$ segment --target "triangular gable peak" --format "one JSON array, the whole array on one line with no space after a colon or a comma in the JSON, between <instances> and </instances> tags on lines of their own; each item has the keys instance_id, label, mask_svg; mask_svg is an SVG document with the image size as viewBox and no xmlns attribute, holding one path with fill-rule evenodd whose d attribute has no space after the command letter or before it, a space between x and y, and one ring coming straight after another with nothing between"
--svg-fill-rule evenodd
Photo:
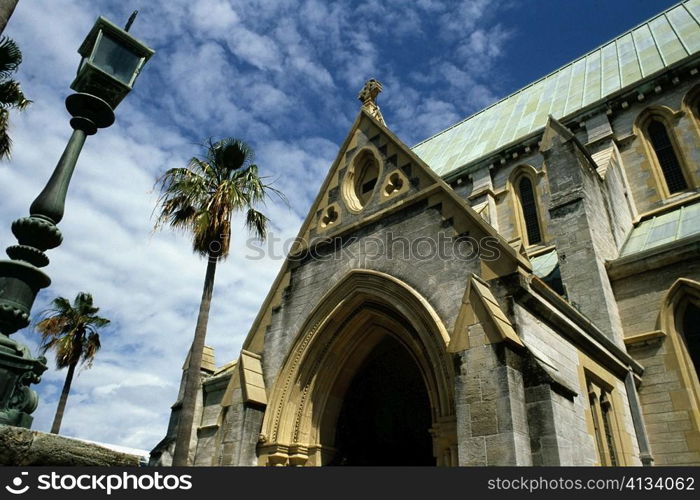
<instances>
[{"instance_id":1,"label":"triangular gable peak","mask_svg":"<svg viewBox=\"0 0 700 500\"><path fill-rule=\"evenodd\" d=\"M476 212L382 123L377 120L363 109L359 114L330 170L321 190L300 233L299 244L293 248L292 253L296 254L318 243L360 228L366 224L372 223L422 199L427 199L429 207L439 207L444 220L453 227L456 235L468 233L476 237L492 237L498 248L500 257L485 263L487 269L483 269L486 279L511 272L519 265L529 270L529 261L514 249Z\"/></svg>"},{"instance_id":2,"label":"triangular gable peak","mask_svg":"<svg viewBox=\"0 0 700 500\"><path fill-rule=\"evenodd\" d=\"M299 256L314 249L318 245L327 244L328 240L354 232L366 225L374 223L422 200L426 200L429 207L439 208L446 226L453 228L455 236L466 234L476 238L491 237L490 258L481 259L481 276L487 280L515 272L519 267L531 272L529 260L515 249L400 140L384 125L363 108L358 115L340 149L302 226L294 244L254 322L243 347L253 352L260 352L263 344L264 331L270 320L272 310L279 305L290 278L290 261L299 261Z\"/></svg>"}]
</instances>

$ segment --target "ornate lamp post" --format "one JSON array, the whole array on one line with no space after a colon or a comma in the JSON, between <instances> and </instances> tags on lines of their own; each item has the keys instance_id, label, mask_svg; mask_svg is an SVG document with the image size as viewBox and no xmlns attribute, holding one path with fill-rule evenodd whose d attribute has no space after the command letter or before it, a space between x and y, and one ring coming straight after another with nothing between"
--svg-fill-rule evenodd
<instances>
[{"instance_id":1,"label":"ornate lamp post","mask_svg":"<svg viewBox=\"0 0 700 500\"><path fill-rule=\"evenodd\" d=\"M62 236L56 225L63 217L67 189L79 155L87 136L95 134L98 129L109 127L114 121L114 109L130 91L137 76L154 51L128 33L136 13L133 13L124 30L100 16L78 50L82 58L76 77L70 87L77 92L66 97L66 108L72 117L70 121L73 132L63 153L48 183L30 207L29 216L13 221L12 230L19 244L8 247L6 251L11 260L0 260L0 423L30 428L33 418L30 414L37 408L38 396L28 385L39 382L41 374L47 369L45 357L32 358L27 347L10 338L11 334L29 325L29 315L35 298L40 289L48 287L52 280L40 268L47 266L50 261L44 252L61 244Z\"/></svg>"}]
</instances>

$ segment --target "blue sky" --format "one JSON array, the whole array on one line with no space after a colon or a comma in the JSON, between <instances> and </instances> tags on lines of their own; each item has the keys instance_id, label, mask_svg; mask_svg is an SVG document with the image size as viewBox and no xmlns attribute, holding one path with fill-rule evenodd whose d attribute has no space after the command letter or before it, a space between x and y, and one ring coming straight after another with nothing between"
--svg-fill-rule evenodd
<instances>
[{"instance_id":1,"label":"blue sky","mask_svg":"<svg viewBox=\"0 0 700 500\"><path fill-rule=\"evenodd\" d=\"M131 93L118 108L116 125L89 138L81 156L60 227L64 235L64 245L49 252L52 286L39 295L34 311L39 313L56 294L73 298L78 291L91 291L103 315L114 321L102 334L103 347L92 369L81 371L75 380L61 431L67 435L150 450L163 436L179 383L181 365L192 338L205 264L191 253L187 237L166 231L153 234L154 179L168 167L184 165L207 137L237 136L249 142L257 152L257 164L290 199L290 207L275 201L265 206L276 240L293 239L358 109L357 94L366 78L376 77L385 87L378 100L388 126L407 144L414 144L553 70L675 3L661 0L463 0L363 0L359 1L281 0L164 0L111 2L106 0L21 0L5 32L21 46L25 56L18 78L34 103L25 113L12 115L13 159L0 163L0 246L15 244L9 229L12 220L24 215L49 176L71 132L63 103L79 61L76 49L100 13L122 25L134 8L141 11L131 31L157 50ZM215 349L219 366L237 357L244 336L281 263L282 245L275 243L275 255L252 261L243 230L233 241L231 258L219 268L207 341ZM52 361L38 389L41 399L33 428L49 430L65 373L56 371ZM16 334L36 352L38 338L29 330Z\"/></svg>"}]
</instances>

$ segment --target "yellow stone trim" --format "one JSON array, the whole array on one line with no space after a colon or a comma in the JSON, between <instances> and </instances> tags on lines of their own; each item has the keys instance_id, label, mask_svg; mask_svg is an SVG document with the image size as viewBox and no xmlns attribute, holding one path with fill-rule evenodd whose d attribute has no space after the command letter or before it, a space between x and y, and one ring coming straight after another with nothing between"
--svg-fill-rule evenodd
<instances>
[{"instance_id":1,"label":"yellow stone trim","mask_svg":"<svg viewBox=\"0 0 700 500\"><path fill-rule=\"evenodd\" d=\"M244 402L265 405L267 404L267 398L260 355L245 350L241 350L239 366L241 381L241 386L243 390L243 398Z\"/></svg>"},{"instance_id":2,"label":"yellow stone trim","mask_svg":"<svg viewBox=\"0 0 700 500\"><path fill-rule=\"evenodd\" d=\"M523 164L515 167L511 172L507 181L507 190L511 195L511 209L512 218L514 222L513 226L525 245L526 250L530 248L537 248L549 241L549 236L546 228L544 210L541 201L540 193L544 188L544 184L540 185L540 181L543 180L544 172L537 171L533 166L527 164ZM520 199L519 184L524 177L529 178L533 189L533 193L535 201L538 225L540 231L541 241L534 244L530 244L527 233Z\"/></svg>"},{"instance_id":3,"label":"yellow stone trim","mask_svg":"<svg viewBox=\"0 0 700 500\"><path fill-rule=\"evenodd\" d=\"M368 155L372 156L377 168L377 179L382 179L384 168L384 163L378 150L373 144L368 143L355 153L352 158L348 163L348 167L340 184L340 189L343 200L348 211L354 214L360 213L368 203L369 204L376 194L379 183L378 181L364 204L359 199L356 192L356 171L358 167L357 163Z\"/></svg>"},{"instance_id":4,"label":"yellow stone trim","mask_svg":"<svg viewBox=\"0 0 700 500\"><path fill-rule=\"evenodd\" d=\"M695 451L700 452L700 384L696 369L686 347L682 334L676 328L676 319L690 301L700 306L700 282L685 278L679 278L671 287L663 299L659 315L659 327L668 333L667 352L663 359L666 370L679 372L682 388L671 393L672 407L674 411L687 411L693 429L685 431L688 448L689 452Z\"/></svg>"},{"instance_id":5,"label":"yellow stone trim","mask_svg":"<svg viewBox=\"0 0 700 500\"><path fill-rule=\"evenodd\" d=\"M611 432L614 445L617 451L618 465L639 465L639 459L634 455L632 443L637 437L629 432L633 427L623 426L621 422L623 408L627 406L627 399L621 397L625 387L624 382L585 354L579 351L578 356L579 361L578 370L580 387L586 390L585 398L582 402L584 407L584 413L588 431L594 444L598 458L597 465L601 465L601 460L596 442L595 428L588 395L588 386L592 383L604 390L610 395L612 407L611 421Z\"/></svg>"},{"instance_id":6,"label":"yellow stone trim","mask_svg":"<svg viewBox=\"0 0 700 500\"><path fill-rule=\"evenodd\" d=\"M685 95L682 100L681 108L692 123L693 128L696 132L695 139L695 143L691 146L696 149L700 146L700 111L698 107L700 104L700 84L691 88ZM695 184L696 186L700 185L700 179L698 178L698 174L695 174Z\"/></svg>"},{"instance_id":7,"label":"yellow stone trim","mask_svg":"<svg viewBox=\"0 0 700 500\"><path fill-rule=\"evenodd\" d=\"M639 343L657 339L661 339L667 336L665 332L661 330L655 330L643 333L624 338L624 342L626 346L630 346Z\"/></svg>"},{"instance_id":8,"label":"yellow stone trim","mask_svg":"<svg viewBox=\"0 0 700 500\"><path fill-rule=\"evenodd\" d=\"M380 194L381 202L385 202L408 191L410 186L409 180L403 172L399 168L387 173L381 187ZM400 183L400 187L396 185Z\"/></svg>"},{"instance_id":9,"label":"yellow stone trim","mask_svg":"<svg viewBox=\"0 0 700 500\"><path fill-rule=\"evenodd\" d=\"M685 113L681 110L674 110L666 106L654 106L646 107L636 118L633 125L633 131L636 136L641 139L645 153L646 162L642 162L641 166L651 170L659 194L662 199L670 199L682 195L685 191L677 193L670 193L662 170L660 166L654 149L648 137L646 129L650 122L655 119L661 122L665 127L680 165L682 174L690 190L697 186L697 181L689 167L688 152L683 142L678 140L676 123Z\"/></svg>"},{"instance_id":10,"label":"yellow stone trim","mask_svg":"<svg viewBox=\"0 0 700 500\"><path fill-rule=\"evenodd\" d=\"M478 298L486 314L484 319L489 319L499 335L499 339L491 339L491 343L506 341L511 343L520 347L524 347L524 345L515 331L510 321L500 307L499 303L493 295L488 284L476 276L472 276L470 281L471 289L474 293L473 297Z\"/></svg>"},{"instance_id":11,"label":"yellow stone trim","mask_svg":"<svg viewBox=\"0 0 700 500\"><path fill-rule=\"evenodd\" d=\"M340 207L338 203L334 202L323 209L319 217L317 230L320 232L326 231L336 227L341 224L342 220Z\"/></svg>"},{"instance_id":12,"label":"yellow stone trim","mask_svg":"<svg viewBox=\"0 0 700 500\"><path fill-rule=\"evenodd\" d=\"M435 423L454 421L454 376L452 362L445 349L450 340L446 329L428 302L413 289L396 278L376 271L353 270L341 280L318 304L298 333L272 389L262 425L263 442L258 447L260 465L322 465L332 458L335 420L342 404L342 395L365 357L382 337L390 334L410 351L423 375L434 412L434 430L454 428ZM453 455L442 448L456 446L456 436L446 435L446 431L434 437L438 463Z\"/></svg>"}]
</instances>

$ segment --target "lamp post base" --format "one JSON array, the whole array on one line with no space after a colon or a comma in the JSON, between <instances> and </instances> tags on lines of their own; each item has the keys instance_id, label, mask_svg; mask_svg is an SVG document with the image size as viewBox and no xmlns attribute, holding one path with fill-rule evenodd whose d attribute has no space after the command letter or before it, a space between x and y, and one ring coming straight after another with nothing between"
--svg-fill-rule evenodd
<instances>
[{"instance_id":1,"label":"lamp post base","mask_svg":"<svg viewBox=\"0 0 700 500\"><path fill-rule=\"evenodd\" d=\"M0 424L10 425L21 427L30 428L33 420L31 413L37 408L38 398L36 392L30 389L28 385L38 382L42 373L47 369L46 358L42 356L36 359L31 357L29 350L26 346L4 335L0 335Z\"/></svg>"}]
</instances>

